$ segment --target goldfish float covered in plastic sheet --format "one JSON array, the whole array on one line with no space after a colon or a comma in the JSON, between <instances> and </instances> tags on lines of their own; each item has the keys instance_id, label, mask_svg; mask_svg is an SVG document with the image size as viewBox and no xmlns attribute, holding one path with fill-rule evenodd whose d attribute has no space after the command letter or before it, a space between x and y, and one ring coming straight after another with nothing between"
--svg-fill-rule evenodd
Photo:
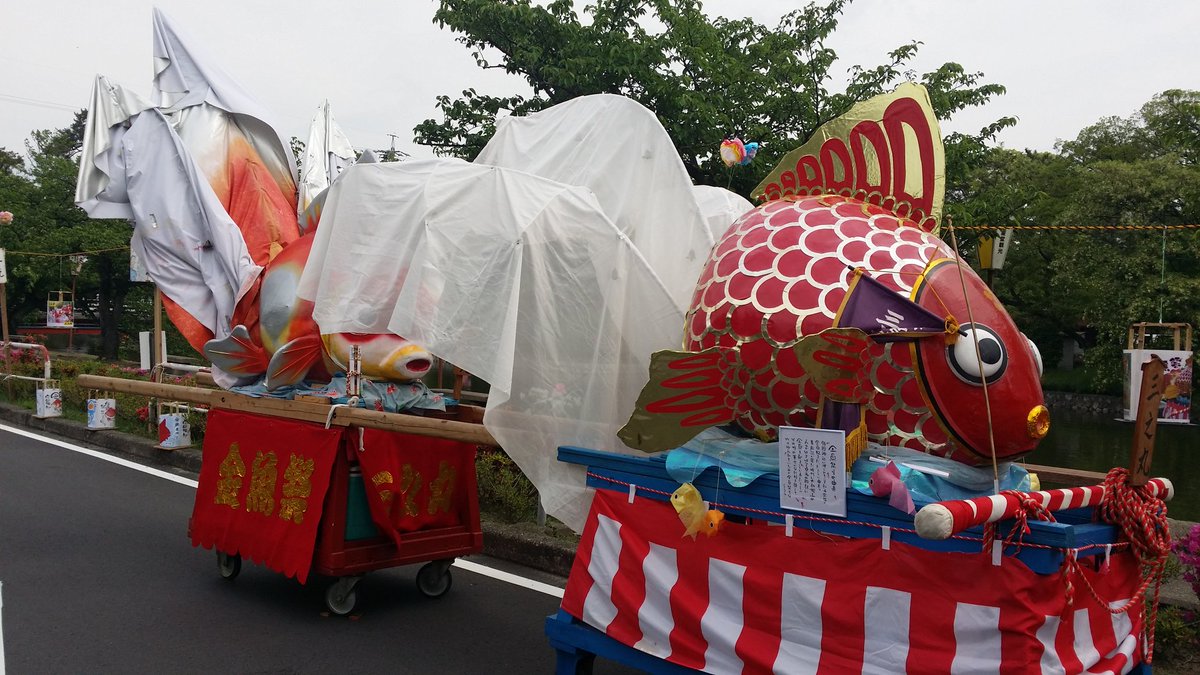
<instances>
[{"instance_id":1,"label":"goldfish float covered in plastic sheet","mask_svg":"<svg viewBox=\"0 0 1200 675\"><path fill-rule=\"evenodd\" d=\"M780 425L845 429L851 460L868 441L914 449L976 465L1028 454L1048 431L1049 419L1041 394L1039 354L977 275L937 235L944 191L944 159L938 126L924 88L905 84L894 92L855 105L846 115L823 126L807 144L788 155L754 192L767 202L739 218L716 244L701 271L685 324L683 352L656 352L650 367L651 377L620 436L628 446L652 452L680 446L706 427L732 423L763 440L775 440Z\"/></svg>"},{"instance_id":2,"label":"goldfish float covered in plastic sheet","mask_svg":"<svg viewBox=\"0 0 1200 675\"><path fill-rule=\"evenodd\" d=\"M296 285L308 258L324 198L310 196L326 186L352 152L324 104L315 120L304 175L305 207L298 222L294 156L268 120L270 115L239 85L205 59L199 45L185 38L160 10L154 10L155 105L100 77L93 90L75 201L94 218L127 218L135 223L131 247L163 295L168 316L192 346L212 359L217 383L227 387L264 376L269 389L345 369L352 345L360 346L364 375L391 380L412 380L429 370L432 357L422 348L394 334L321 334L312 318L313 303L296 298Z\"/></svg>"},{"instance_id":3,"label":"goldfish float covered in plastic sheet","mask_svg":"<svg viewBox=\"0 0 1200 675\"><path fill-rule=\"evenodd\" d=\"M264 375L267 390L298 383L305 379L328 380L332 373L346 370L352 346L359 346L363 375L394 382L418 379L430 370L433 358L424 348L396 335L386 334L321 333L312 316L313 302L296 297L296 290L311 250L315 232L310 232L289 245L267 265L262 274L261 285L244 297L234 314L234 328L227 338L211 340L204 345L204 354L217 367L240 378L257 378Z\"/></svg>"}]
</instances>

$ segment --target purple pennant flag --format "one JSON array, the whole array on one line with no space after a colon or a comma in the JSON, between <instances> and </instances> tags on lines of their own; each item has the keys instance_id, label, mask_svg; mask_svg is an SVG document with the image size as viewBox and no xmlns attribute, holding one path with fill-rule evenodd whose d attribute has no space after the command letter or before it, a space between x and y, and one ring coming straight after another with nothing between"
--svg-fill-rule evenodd
<instances>
[{"instance_id":1,"label":"purple pennant flag","mask_svg":"<svg viewBox=\"0 0 1200 675\"><path fill-rule=\"evenodd\" d=\"M885 286L865 273L860 267L854 270L847 295L836 321L836 326L857 328L865 332L878 342L889 342L947 333L947 317L940 317Z\"/></svg>"}]
</instances>

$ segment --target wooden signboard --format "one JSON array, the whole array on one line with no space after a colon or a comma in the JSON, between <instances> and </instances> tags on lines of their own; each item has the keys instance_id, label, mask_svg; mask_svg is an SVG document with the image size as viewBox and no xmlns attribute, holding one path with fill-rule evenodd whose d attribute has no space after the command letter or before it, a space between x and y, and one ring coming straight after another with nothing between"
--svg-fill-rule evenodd
<instances>
[{"instance_id":1,"label":"wooden signboard","mask_svg":"<svg viewBox=\"0 0 1200 675\"><path fill-rule=\"evenodd\" d=\"M1144 485L1149 478L1158 420L1158 412L1164 389L1164 375L1166 367L1163 361L1156 356L1141 365L1142 378L1133 437L1131 460L1129 468L1131 485L1136 487Z\"/></svg>"}]
</instances>

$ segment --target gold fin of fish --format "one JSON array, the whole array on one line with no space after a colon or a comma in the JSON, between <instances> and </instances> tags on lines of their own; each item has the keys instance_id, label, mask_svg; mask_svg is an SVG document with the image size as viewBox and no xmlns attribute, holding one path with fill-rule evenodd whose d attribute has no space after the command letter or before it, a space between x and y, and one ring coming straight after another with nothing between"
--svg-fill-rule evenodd
<instances>
[{"instance_id":1,"label":"gold fin of fish","mask_svg":"<svg viewBox=\"0 0 1200 675\"><path fill-rule=\"evenodd\" d=\"M715 535L724 519L724 514L717 510L707 508L698 490L690 483L684 483L671 496L671 502L685 527L685 532L683 536L689 536L693 539L702 531L709 536Z\"/></svg>"}]
</instances>

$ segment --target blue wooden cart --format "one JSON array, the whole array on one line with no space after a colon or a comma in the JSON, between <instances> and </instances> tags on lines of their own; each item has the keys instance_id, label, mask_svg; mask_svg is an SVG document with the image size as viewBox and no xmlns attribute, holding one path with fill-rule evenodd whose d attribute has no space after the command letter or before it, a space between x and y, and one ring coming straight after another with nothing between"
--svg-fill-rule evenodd
<instances>
[{"instance_id":1,"label":"blue wooden cart","mask_svg":"<svg viewBox=\"0 0 1200 675\"><path fill-rule=\"evenodd\" d=\"M744 488L734 488L715 468L698 474L692 482L707 499L719 494L720 508L731 521L779 524L785 527L761 527L747 536L778 537L785 529L819 533L827 538L844 537L849 541L873 541L884 548L897 544L910 546L915 550L940 554L967 554L975 560L991 558L982 552L983 532L979 527L947 540L933 541L920 538L913 529L913 517L888 506L887 501L849 491L847 518L781 512L778 475L766 474ZM595 655L654 673L722 672L720 664L702 670L670 661L611 636L581 620L583 601L576 598L575 611L570 611L573 584L599 585L595 581L577 579L595 574L584 560L593 535L597 538L594 509L569 582L563 609L546 619L546 634L558 654L557 673L589 672ZM1121 549L1115 527L1094 521L1093 509L1078 509L1057 513L1058 522L1029 521L1029 533L1003 549L1005 564L1014 560L1046 580L1057 578L1069 556L1099 569L1101 562L1096 556L1108 556ZM618 455L574 447L560 447L559 460L587 467L588 485L609 496L608 502L625 501L627 494L664 503L679 484L666 473L664 456ZM1130 654L1125 664L1138 674L1151 672L1138 655ZM647 577L642 595L654 595L653 582ZM1008 533L1014 523L1000 522L997 532ZM624 530L632 529L642 517L628 518ZM649 512L655 508L650 504L637 513ZM608 604L620 604L620 598L614 598ZM689 582L682 577L675 585Z\"/></svg>"}]
</instances>

